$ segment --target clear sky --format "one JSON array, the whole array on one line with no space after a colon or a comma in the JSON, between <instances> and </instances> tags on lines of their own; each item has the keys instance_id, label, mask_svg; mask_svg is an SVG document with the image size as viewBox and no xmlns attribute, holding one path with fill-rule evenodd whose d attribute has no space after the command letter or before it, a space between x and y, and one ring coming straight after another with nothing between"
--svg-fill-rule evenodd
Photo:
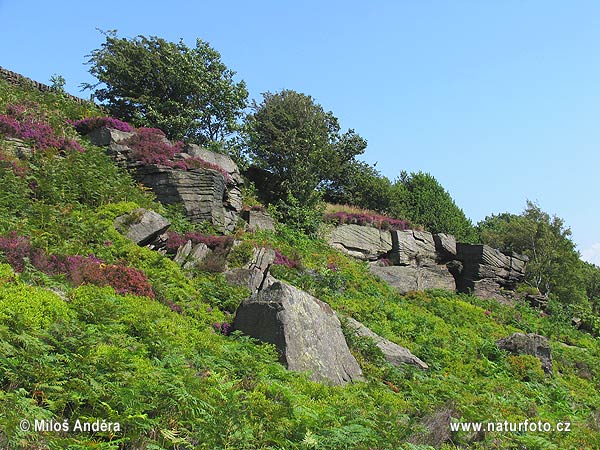
<instances>
[{"instance_id":1,"label":"clear sky","mask_svg":"<svg viewBox=\"0 0 600 450\"><path fill-rule=\"evenodd\" d=\"M262 92L293 89L310 95L339 118L344 129L353 128L370 142L363 158L393 180L401 170L430 172L439 180L474 223L493 213L523 211L527 199L537 201L543 209L564 219L585 259L600 265L600 151L600 1L507 0L301 1L112 1L60 1L0 0L0 65L45 83L55 73L66 77L68 91L80 96L79 83L94 81L87 71L85 55L102 44L104 38L95 29L117 29L120 36L154 35L193 46L197 37L207 41L220 52L225 63L247 82L251 97L260 100Z\"/></svg>"}]
</instances>

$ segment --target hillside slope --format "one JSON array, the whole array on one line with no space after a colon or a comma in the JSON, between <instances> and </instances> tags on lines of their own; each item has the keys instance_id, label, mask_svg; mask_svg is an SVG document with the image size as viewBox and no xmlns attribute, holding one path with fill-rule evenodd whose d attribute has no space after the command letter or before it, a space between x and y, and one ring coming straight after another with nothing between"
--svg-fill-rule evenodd
<instances>
[{"instance_id":1,"label":"hillside slope","mask_svg":"<svg viewBox=\"0 0 600 450\"><path fill-rule=\"evenodd\" d=\"M390 366L370 340L346 336L367 380L337 388L312 382L307 375L287 371L279 362L274 348L236 333L228 335L224 326L249 291L228 284L222 274L197 270L190 276L168 256L136 245L114 230L114 218L143 206L169 218L173 231L211 233L211 228L190 223L177 208L162 206L99 148L78 137L67 121L102 115L94 106L75 103L58 95L0 82L0 185L0 411L0 448L255 449L259 448L384 449L441 447L554 449L600 447L600 341L520 303L511 308L492 301L438 290L401 295L370 274L366 263L356 261L330 248L326 243L279 224L275 232L235 232L238 240L276 249L283 257L271 273L328 303L339 312L358 319L383 337L406 347L430 366L428 371ZM545 375L538 360L528 356L511 356L497 348L496 341L517 331L538 333L550 338L554 362L554 375ZM450 432L446 419L463 422L570 422L570 432ZM31 154L18 142L7 138L17 124L32 131L24 135ZM74 430L76 420L99 423L93 431ZM54 421L50 429L35 431L35 420ZM33 428L25 431L22 420L28 420Z\"/></svg>"}]
</instances>

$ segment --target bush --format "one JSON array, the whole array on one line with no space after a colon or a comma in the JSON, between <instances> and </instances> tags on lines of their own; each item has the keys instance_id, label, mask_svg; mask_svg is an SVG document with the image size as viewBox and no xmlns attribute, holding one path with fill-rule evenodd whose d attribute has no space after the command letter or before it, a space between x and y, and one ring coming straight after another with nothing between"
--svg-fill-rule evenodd
<instances>
[{"instance_id":1,"label":"bush","mask_svg":"<svg viewBox=\"0 0 600 450\"><path fill-rule=\"evenodd\" d=\"M232 248L227 257L227 261L229 266L233 268L241 267L245 265L250 262L253 256L254 252L254 245L249 242L243 242L233 247Z\"/></svg>"},{"instance_id":2,"label":"bush","mask_svg":"<svg viewBox=\"0 0 600 450\"><path fill-rule=\"evenodd\" d=\"M544 379L545 375L543 369L542 369L540 360L534 356L530 355L511 355L506 358L511 375L516 379L522 381L540 381Z\"/></svg>"},{"instance_id":3,"label":"bush","mask_svg":"<svg viewBox=\"0 0 600 450\"><path fill-rule=\"evenodd\" d=\"M325 204L319 200L318 196L313 200L301 204L300 201L290 194L289 194L286 201L280 201L274 205L270 205L268 210L270 215L278 221L284 223L301 231L309 235L315 235L323 222L323 215L325 208Z\"/></svg>"}]
</instances>

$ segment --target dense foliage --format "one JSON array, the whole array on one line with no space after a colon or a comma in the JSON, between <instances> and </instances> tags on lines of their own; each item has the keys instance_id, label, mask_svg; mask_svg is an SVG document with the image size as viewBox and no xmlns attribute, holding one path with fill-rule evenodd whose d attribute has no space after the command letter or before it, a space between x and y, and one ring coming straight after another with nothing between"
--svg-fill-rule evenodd
<instances>
[{"instance_id":1,"label":"dense foliage","mask_svg":"<svg viewBox=\"0 0 600 450\"><path fill-rule=\"evenodd\" d=\"M280 204L286 210L283 217L294 214L285 207L293 206L294 200L310 209L320 198L315 188L339 174L341 168L363 152L367 142L351 129L341 135L339 122L332 112L327 112L309 96L290 90L284 90L277 93L265 93L260 104L254 103L253 112L246 119L247 146L254 166L266 170L269 178L269 201Z\"/></svg>"},{"instance_id":2,"label":"dense foliage","mask_svg":"<svg viewBox=\"0 0 600 450\"><path fill-rule=\"evenodd\" d=\"M172 139L184 139L203 144L213 141L221 141L237 129L237 121L246 105L247 91L244 82L236 83L232 77L236 74L221 61L221 55L207 43L198 39L194 48L190 48L181 41L176 44L157 37L138 36L132 39L119 38L115 32L106 32L106 40L99 49L92 50L89 60L90 73L98 79L98 84L85 86L90 89L95 89L94 94L97 99L106 103L112 116L143 127L160 128Z\"/></svg>"},{"instance_id":3,"label":"dense foliage","mask_svg":"<svg viewBox=\"0 0 600 450\"><path fill-rule=\"evenodd\" d=\"M574 244L570 239L571 232L569 228L565 227L563 220L556 216L551 216L534 203L528 202L526 208L521 215L517 215L506 213L488 217L478 225L482 240L493 247L525 254L530 258L527 268L527 282L545 295L556 294L563 302L574 303L579 303L586 297L585 287L580 276L583 264L580 260Z\"/></svg>"},{"instance_id":4,"label":"dense foliage","mask_svg":"<svg viewBox=\"0 0 600 450\"><path fill-rule=\"evenodd\" d=\"M562 219L544 212L537 204L528 201L525 210L519 215L504 213L488 217L477 225L483 242L506 251L514 251L529 256L529 261L526 271L526 282L538 292L552 299L555 312L563 311L567 315L583 317L588 327L600 334L600 321L597 314L598 304L598 281L600 277L600 268L582 261L574 243L570 238L571 232Z\"/></svg>"},{"instance_id":5,"label":"dense foliage","mask_svg":"<svg viewBox=\"0 0 600 450\"><path fill-rule=\"evenodd\" d=\"M429 231L435 233L446 233L454 235L461 242L474 242L477 238L472 223L465 215L463 211L458 207L450 195L431 174L419 172L409 174L403 171L399 178L394 184L392 204L392 211L395 216L404 217L413 223L422 225Z\"/></svg>"}]
</instances>

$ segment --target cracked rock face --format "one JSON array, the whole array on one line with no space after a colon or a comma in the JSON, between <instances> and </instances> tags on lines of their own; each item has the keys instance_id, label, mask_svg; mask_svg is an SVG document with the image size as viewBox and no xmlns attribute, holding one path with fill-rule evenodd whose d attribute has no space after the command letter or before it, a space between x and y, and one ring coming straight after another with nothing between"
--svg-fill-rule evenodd
<instances>
[{"instance_id":1,"label":"cracked rock face","mask_svg":"<svg viewBox=\"0 0 600 450\"><path fill-rule=\"evenodd\" d=\"M349 224L351 225L341 225L332 230L328 237L328 241L333 247L338 249L353 257L364 260L376 260L392 250L392 238L389 231L381 230L371 227Z\"/></svg>"},{"instance_id":2,"label":"cracked rock face","mask_svg":"<svg viewBox=\"0 0 600 450\"><path fill-rule=\"evenodd\" d=\"M518 282L524 279L527 257L515 254L507 255L486 245L457 244L457 258L461 261L463 266L460 276L457 280L457 288L459 292L466 292L484 298L492 298L503 299L502 290L514 290Z\"/></svg>"},{"instance_id":3,"label":"cracked rock face","mask_svg":"<svg viewBox=\"0 0 600 450\"><path fill-rule=\"evenodd\" d=\"M252 259L243 267L229 270L224 274L228 282L235 285L248 287L252 294L256 294L261 288L265 288L273 283L272 278L269 274L269 269L275 259L275 252L273 249L261 248L255 248Z\"/></svg>"},{"instance_id":4,"label":"cracked rock face","mask_svg":"<svg viewBox=\"0 0 600 450\"><path fill-rule=\"evenodd\" d=\"M362 372L357 362L350 352L341 329L340 321L329 305L290 285L278 281L244 301L237 311L233 325L235 329L255 338L275 345L280 356L280 360L288 369L301 372L309 372L312 380L338 385L362 379Z\"/></svg>"},{"instance_id":5,"label":"cracked rock face","mask_svg":"<svg viewBox=\"0 0 600 450\"><path fill-rule=\"evenodd\" d=\"M524 279L527 257L516 254L506 254L485 245L476 245L457 243L454 236L442 233L432 234L428 232L415 230L387 231L365 226L353 225L343 225L334 229L330 234L328 239L331 246L359 259L373 261L384 258L393 265L382 265L381 261L371 265L370 270L403 294L413 290L440 289L469 293L484 298L493 298L503 302L511 299L510 291L516 288L517 283Z\"/></svg>"},{"instance_id":6,"label":"cracked rock face","mask_svg":"<svg viewBox=\"0 0 600 450\"><path fill-rule=\"evenodd\" d=\"M126 215L120 216L115 219L114 224L115 228L129 239L141 246L150 244L157 240L170 226L170 222L158 213L141 208L139 208Z\"/></svg>"}]
</instances>

